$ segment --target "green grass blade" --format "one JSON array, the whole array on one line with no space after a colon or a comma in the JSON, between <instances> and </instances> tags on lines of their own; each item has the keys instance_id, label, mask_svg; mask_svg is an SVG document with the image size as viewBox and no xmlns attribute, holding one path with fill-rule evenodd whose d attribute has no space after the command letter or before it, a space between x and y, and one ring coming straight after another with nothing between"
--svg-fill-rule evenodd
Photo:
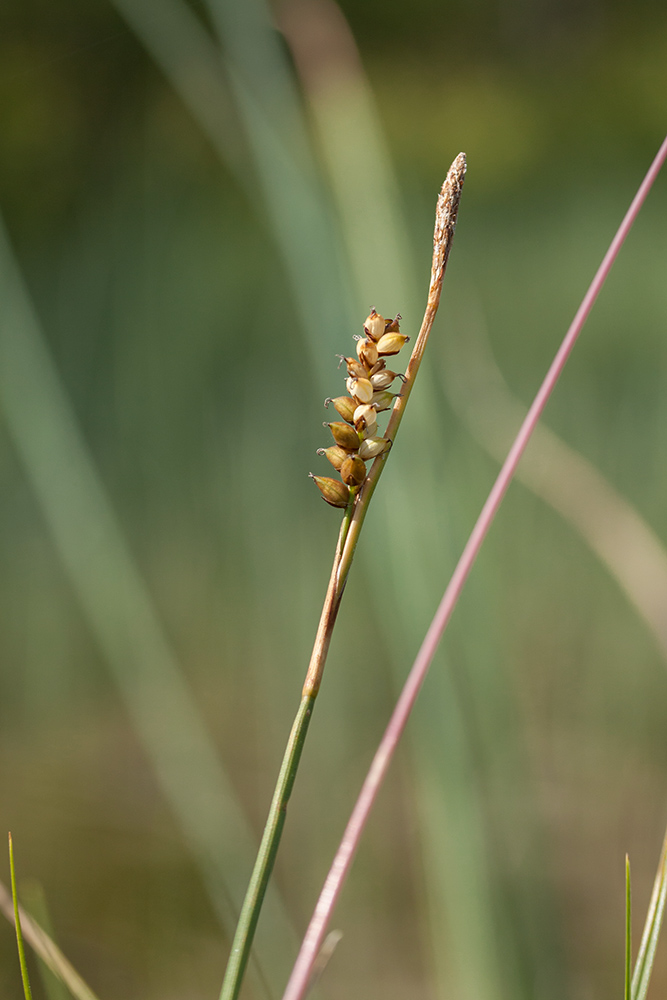
<instances>
[{"instance_id":1,"label":"green grass blade","mask_svg":"<svg viewBox=\"0 0 667 1000\"><path fill-rule=\"evenodd\" d=\"M26 962L17 894L13 847L11 832L8 836L10 871L13 909L18 952L25 1000L32 1000L32 995Z\"/></svg>"},{"instance_id":2,"label":"green grass blade","mask_svg":"<svg viewBox=\"0 0 667 1000\"><path fill-rule=\"evenodd\" d=\"M631 1000L644 1000L647 994L659 935L661 927L667 891L667 832L663 844L659 863L638 955L633 974L631 988Z\"/></svg>"},{"instance_id":3,"label":"green grass blade","mask_svg":"<svg viewBox=\"0 0 667 1000\"><path fill-rule=\"evenodd\" d=\"M632 959L631 918L631 878L629 857L626 853L626 924L625 947L625 1000L631 1000Z\"/></svg>"},{"instance_id":4,"label":"green grass blade","mask_svg":"<svg viewBox=\"0 0 667 1000\"><path fill-rule=\"evenodd\" d=\"M54 942L38 923L19 906L18 911L22 933L26 941L43 962L66 987L75 1000L98 1000L98 998L82 979ZM18 926L18 920L12 902L12 896L0 881L0 910L8 920Z\"/></svg>"}]
</instances>

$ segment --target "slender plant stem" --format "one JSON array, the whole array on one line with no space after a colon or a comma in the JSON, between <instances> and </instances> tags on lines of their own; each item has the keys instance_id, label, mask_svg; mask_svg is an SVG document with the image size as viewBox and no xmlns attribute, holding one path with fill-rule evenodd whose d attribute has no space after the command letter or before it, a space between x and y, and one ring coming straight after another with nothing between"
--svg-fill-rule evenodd
<instances>
[{"instance_id":1,"label":"slender plant stem","mask_svg":"<svg viewBox=\"0 0 667 1000\"><path fill-rule=\"evenodd\" d=\"M13 844L11 833L8 836L10 871L11 885L14 915L14 919L19 961L25 1000L32 1000L32 994L29 979L25 954L19 909L14 861Z\"/></svg>"},{"instance_id":2,"label":"slender plant stem","mask_svg":"<svg viewBox=\"0 0 667 1000\"><path fill-rule=\"evenodd\" d=\"M631 894L631 875L629 857L626 853L625 863L626 885L626 916L625 939L625 979L624 1000L631 1000L632 994L631 986L632 976L632 917Z\"/></svg>"},{"instance_id":3,"label":"slender plant stem","mask_svg":"<svg viewBox=\"0 0 667 1000\"><path fill-rule=\"evenodd\" d=\"M375 460L361 488L352 492L342 522L327 591L302 693L302 699L289 738L259 850L237 927L219 1000L237 1000L268 881L272 871L285 819L287 804L293 785L315 700L318 693L336 619L365 516L388 455L387 450ZM465 154L461 153L451 166L437 201L432 269L426 311L406 372L403 389L394 406L385 434L393 443L397 432L422 359L427 340L438 308L444 275L453 237L466 168Z\"/></svg>"},{"instance_id":4,"label":"slender plant stem","mask_svg":"<svg viewBox=\"0 0 667 1000\"><path fill-rule=\"evenodd\" d=\"M313 968L324 939L328 924L350 868L363 831L436 650L479 551L535 427L618 253L650 189L667 157L667 139L665 139L638 190L590 285L532 404L477 520L421 646L371 764L321 892L282 1000L302 1000L308 990Z\"/></svg>"},{"instance_id":5,"label":"slender plant stem","mask_svg":"<svg viewBox=\"0 0 667 1000\"><path fill-rule=\"evenodd\" d=\"M279 845L286 816L287 805L292 789L317 694L304 691L290 733L261 841L236 929L219 1000L236 1000L240 991L264 897ZM321 618L334 621L340 600L336 590L337 571L354 509L357 492L353 490L341 524L331 575ZM330 637L330 631L326 643L327 650ZM327 652L322 645L324 657Z\"/></svg>"},{"instance_id":6,"label":"slender plant stem","mask_svg":"<svg viewBox=\"0 0 667 1000\"><path fill-rule=\"evenodd\" d=\"M267 886L274 864L286 815L286 810L311 716L315 699L311 696L303 696L292 727L256 860L239 919L222 987L221 996L225 1000L238 997L250 953L250 949Z\"/></svg>"}]
</instances>

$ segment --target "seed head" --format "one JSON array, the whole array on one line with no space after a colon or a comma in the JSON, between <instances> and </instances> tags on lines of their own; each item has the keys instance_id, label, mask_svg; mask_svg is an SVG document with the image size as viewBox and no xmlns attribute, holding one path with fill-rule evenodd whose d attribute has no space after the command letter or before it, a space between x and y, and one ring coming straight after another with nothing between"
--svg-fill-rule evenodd
<instances>
[{"instance_id":1,"label":"seed head","mask_svg":"<svg viewBox=\"0 0 667 1000\"><path fill-rule=\"evenodd\" d=\"M311 473L310 476L314 481L321 493L324 500L332 506L342 508L347 507L350 497L349 487L338 480L327 477L320 477L316 476Z\"/></svg>"},{"instance_id":2,"label":"seed head","mask_svg":"<svg viewBox=\"0 0 667 1000\"><path fill-rule=\"evenodd\" d=\"M388 369L385 357L397 354L409 338L399 332L399 315L393 320L387 320L372 309L364 324L365 337L355 336L358 360L351 356L337 355L347 368L346 386L348 394L325 400L325 407L332 403L342 420L324 424L330 428L334 441L332 446L318 450L340 474L342 482L324 477L312 476L326 501L333 506L346 507L358 488L365 482L367 473L365 463L386 451L391 445L391 441L378 435L378 413L391 408L395 395L389 390L395 378L405 378Z\"/></svg>"}]
</instances>

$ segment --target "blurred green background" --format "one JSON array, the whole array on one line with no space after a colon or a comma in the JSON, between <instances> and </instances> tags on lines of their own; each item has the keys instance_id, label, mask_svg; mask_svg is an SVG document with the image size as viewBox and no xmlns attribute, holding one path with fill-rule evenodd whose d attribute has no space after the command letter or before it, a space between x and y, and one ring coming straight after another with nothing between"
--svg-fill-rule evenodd
<instances>
[{"instance_id":1,"label":"blurred green background","mask_svg":"<svg viewBox=\"0 0 667 1000\"><path fill-rule=\"evenodd\" d=\"M0 15L0 331L1 553L0 828L12 830L25 903L37 913L45 902L59 944L103 1000L204 1000L218 995L230 934L299 694L330 567L340 515L321 502L306 473L326 474L323 397L343 391L334 354L349 353L370 304L417 332L427 287L435 197L451 160L464 149L470 163L443 301L413 401L372 507L345 599L293 799L247 997L279 997L302 932L393 700L497 470L496 458L535 390L665 130L667 118L667 10L660 3L391 0L289 0L270 9L260 0L5 0ZM667 814L667 539L667 178L661 177L645 206L546 412L544 423L605 478L596 493L571 451L562 451L537 475L543 495L513 484L460 603L370 826L334 921L345 933L321 982L322 997L589 1000L622 992L624 851L633 861L636 936L641 928ZM21 996L12 930L0 930L0 996ZM651 992L665 995L667 958L663 947ZM59 1000L53 983L41 986L33 963L36 996ZM524 467L553 454L536 440ZM633 505L616 521L603 497ZM551 503L560 491L569 497L564 518ZM500 386L492 355L516 399Z\"/></svg>"}]
</instances>

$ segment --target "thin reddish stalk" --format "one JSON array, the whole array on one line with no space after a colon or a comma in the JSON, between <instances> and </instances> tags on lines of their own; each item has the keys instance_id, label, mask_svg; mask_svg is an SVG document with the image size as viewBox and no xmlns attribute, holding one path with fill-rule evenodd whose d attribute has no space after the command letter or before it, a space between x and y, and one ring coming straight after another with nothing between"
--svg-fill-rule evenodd
<instances>
[{"instance_id":1,"label":"thin reddish stalk","mask_svg":"<svg viewBox=\"0 0 667 1000\"><path fill-rule=\"evenodd\" d=\"M301 1000L307 992L312 969L322 945L331 916L354 856L368 817L439 643L467 578L528 442L617 255L634 221L667 156L667 137L661 146L606 253L528 412L469 538L422 644L372 762L322 890L282 1000Z\"/></svg>"}]
</instances>

